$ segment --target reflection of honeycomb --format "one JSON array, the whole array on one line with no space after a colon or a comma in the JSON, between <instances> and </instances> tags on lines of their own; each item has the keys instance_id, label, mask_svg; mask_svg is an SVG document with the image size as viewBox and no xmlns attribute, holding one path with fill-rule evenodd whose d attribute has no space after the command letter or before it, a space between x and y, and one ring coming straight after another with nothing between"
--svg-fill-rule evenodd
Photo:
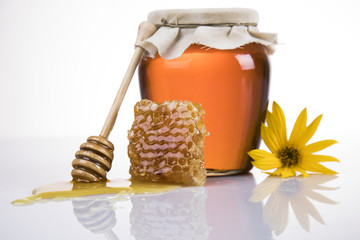
<instances>
[{"instance_id":1,"label":"reflection of honeycomb","mask_svg":"<svg viewBox=\"0 0 360 240\"><path fill-rule=\"evenodd\" d=\"M135 119L131 129L128 134L129 141L128 152L131 162L130 173L133 179L152 181L164 181L184 184L187 185L204 185L206 178L206 171L204 167L204 156L203 152L204 142L204 138L208 133L205 128L203 120L204 109L199 105L188 101L167 101L162 104L157 104L149 100L143 100L134 105Z\"/></svg>"},{"instance_id":2,"label":"reflection of honeycomb","mask_svg":"<svg viewBox=\"0 0 360 240\"><path fill-rule=\"evenodd\" d=\"M133 206L130 214L131 234L135 239L140 240L203 240L208 239L211 229L208 225L206 214L206 206L207 192L205 188L199 187L193 188L183 188L163 194L157 195L152 194L146 195L135 195L131 196L131 201Z\"/></svg>"}]
</instances>

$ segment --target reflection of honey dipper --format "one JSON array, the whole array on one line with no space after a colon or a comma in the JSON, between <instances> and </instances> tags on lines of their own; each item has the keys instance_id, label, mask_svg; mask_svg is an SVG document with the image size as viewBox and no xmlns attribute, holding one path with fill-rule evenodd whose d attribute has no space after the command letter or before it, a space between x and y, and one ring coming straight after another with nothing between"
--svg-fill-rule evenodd
<instances>
[{"instance_id":1,"label":"reflection of honey dipper","mask_svg":"<svg viewBox=\"0 0 360 240\"><path fill-rule=\"evenodd\" d=\"M73 207L73 211L76 217L81 224L87 229L96 234L104 233L107 239L111 240L120 239L116 235L111 229L116 225L116 216L114 211L110 202L106 200L72 200Z\"/></svg>"},{"instance_id":2,"label":"reflection of honey dipper","mask_svg":"<svg viewBox=\"0 0 360 240\"><path fill-rule=\"evenodd\" d=\"M102 130L99 136L92 136L87 139L87 142L82 144L79 151L77 151L75 155L76 159L72 163L73 169L71 173L74 181L87 182L92 182L105 181L107 172L110 170L113 157L113 152L114 148L113 144L109 141L107 139L114 125L121 104L123 100L133 75L144 50L141 46L142 41L148 38L156 31L156 27L152 24L148 22L144 22L140 24L137 38L135 44L135 51L126 73L124 77L115 99L106 120Z\"/></svg>"}]
</instances>

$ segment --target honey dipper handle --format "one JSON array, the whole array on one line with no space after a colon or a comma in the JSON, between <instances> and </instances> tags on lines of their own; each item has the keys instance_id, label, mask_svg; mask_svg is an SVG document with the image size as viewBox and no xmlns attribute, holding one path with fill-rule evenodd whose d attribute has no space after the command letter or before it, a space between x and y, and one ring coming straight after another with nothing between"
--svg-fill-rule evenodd
<instances>
[{"instance_id":1,"label":"honey dipper handle","mask_svg":"<svg viewBox=\"0 0 360 240\"><path fill-rule=\"evenodd\" d=\"M115 99L105 122L102 130L100 136L107 138L109 135L113 127L117 117L118 112L125 95L130 83L144 50L141 46L142 42L146 39L153 35L156 30L156 26L151 23L147 22L142 22L139 27L138 34L135 44L135 51L124 77Z\"/></svg>"}]
</instances>

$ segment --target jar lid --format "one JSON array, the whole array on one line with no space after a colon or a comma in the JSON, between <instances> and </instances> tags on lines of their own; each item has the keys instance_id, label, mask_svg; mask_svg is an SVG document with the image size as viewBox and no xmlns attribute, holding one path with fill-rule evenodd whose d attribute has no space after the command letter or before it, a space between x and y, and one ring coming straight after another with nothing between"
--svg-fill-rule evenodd
<instances>
[{"instance_id":1,"label":"jar lid","mask_svg":"<svg viewBox=\"0 0 360 240\"><path fill-rule=\"evenodd\" d=\"M177 9L157 10L149 13L148 17L148 21L156 25L163 26L176 26L183 27L180 25L216 25L221 26L225 25L232 26L237 25L256 26L258 22L258 12L252 9L242 8L221 8L219 9Z\"/></svg>"},{"instance_id":2,"label":"jar lid","mask_svg":"<svg viewBox=\"0 0 360 240\"><path fill-rule=\"evenodd\" d=\"M277 42L277 34L261 32L257 29L258 18L258 14L255 10L243 8L223 8L221 9L181 9L159 10L149 13L148 17L148 21L156 25L158 29L151 37L143 41L140 46L146 50L148 56L153 58L158 53L162 58L169 59L173 59L181 56L182 54L190 45L195 44L203 45L208 47L222 50L240 48L249 43L256 43L264 45L268 50L269 53L273 53Z\"/></svg>"}]
</instances>

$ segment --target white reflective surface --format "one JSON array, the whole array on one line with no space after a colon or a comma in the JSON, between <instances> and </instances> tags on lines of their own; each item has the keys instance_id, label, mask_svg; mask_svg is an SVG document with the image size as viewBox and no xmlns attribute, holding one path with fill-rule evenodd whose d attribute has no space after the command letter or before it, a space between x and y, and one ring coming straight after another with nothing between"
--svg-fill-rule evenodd
<instances>
[{"instance_id":1,"label":"white reflective surface","mask_svg":"<svg viewBox=\"0 0 360 240\"><path fill-rule=\"evenodd\" d=\"M356 166L359 166L346 146L340 147L341 154L336 154L342 163L330 166L341 173L336 176L314 175L307 178L298 177L285 179L270 177L254 169L251 174L225 177L209 177L204 187L188 187L161 194L148 194L117 197L110 195L58 201L42 202L27 206L21 207L11 205L11 201L31 195L31 190L37 186L59 181L70 180L72 154L76 149L78 140L60 139L2 139L1 144L2 162L0 211L0 239L7 239L176 239L245 239L249 240L254 239L264 240L271 239L358 239L360 232L358 225L360 211L358 205L360 198ZM127 169L119 173L118 178L126 178Z\"/></svg>"}]
</instances>

